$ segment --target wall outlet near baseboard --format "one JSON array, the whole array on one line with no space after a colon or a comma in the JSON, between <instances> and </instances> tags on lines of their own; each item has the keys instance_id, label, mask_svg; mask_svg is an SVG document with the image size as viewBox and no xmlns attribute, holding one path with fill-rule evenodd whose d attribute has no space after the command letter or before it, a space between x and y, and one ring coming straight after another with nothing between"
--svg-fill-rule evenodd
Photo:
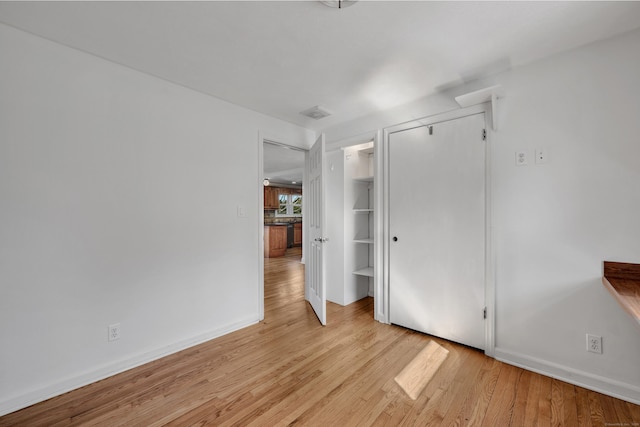
<instances>
[{"instance_id":1,"label":"wall outlet near baseboard","mask_svg":"<svg viewBox=\"0 0 640 427\"><path fill-rule=\"evenodd\" d=\"M119 339L120 337L120 325L119 323L117 324L113 324L108 326L108 341L114 341Z\"/></svg>"},{"instance_id":2,"label":"wall outlet near baseboard","mask_svg":"<svg viewBox=\"0 0 640 427\"><path fill-rule=\"evenodd\" d=\"M586 336L587 346L587 351L599 354L602 354L602 337L600 336L589 334L587 332Z\"/></svg>"}]
</instances>

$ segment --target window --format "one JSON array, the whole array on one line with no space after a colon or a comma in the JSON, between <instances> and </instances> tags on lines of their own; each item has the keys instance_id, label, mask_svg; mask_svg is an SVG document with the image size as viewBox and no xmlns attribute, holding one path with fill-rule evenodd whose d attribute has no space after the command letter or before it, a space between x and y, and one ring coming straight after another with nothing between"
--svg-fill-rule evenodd
<instances>
[{"instance_id":1,"label":"window","mask_svg":"<svg viewBox=\"0 0 640 427\"><path fill-rule=\"evenodd\" d=\"M279 194L278 197L279 202L278 209L275 216L302 216L302 195L298 194Z\"/></svg>"},{"instance_id":2,"label":"window","mask_svg":"<svg viewBox=\"0 0 640 427\"><path fill-rule=\"evenodd\" d=\"M302 215L302 196L297 194L293 195L290 195L291 204L292 208L293 215Z\"/></svg>"},{"instance_id":3,"label":"window","mask_svg":"<svg viewBox=\"0 0 640 427\"><path fill-rule=\"evenodd\" d=\"M278 214L281 215L287 215L288 213L289 201L289 195L285 194L279 194L279 203Z\"/></svg>"}]
</instances>

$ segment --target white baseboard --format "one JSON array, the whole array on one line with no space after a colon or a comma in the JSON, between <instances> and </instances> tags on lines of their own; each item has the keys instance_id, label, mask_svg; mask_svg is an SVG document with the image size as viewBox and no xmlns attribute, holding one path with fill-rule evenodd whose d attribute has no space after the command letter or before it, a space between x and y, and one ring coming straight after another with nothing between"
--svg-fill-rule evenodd
<instances>
[{"instance_id":1,"label":"white baseboard","mask_svg":"<svg viewBox=\"0 0 640 427\"><path fill-rule=\"evenodd\" d=\"M161 348L112 363L98 368L92 371L71 377L19 395L0 400L0 416L8 414L34 404L87 385L137 367L169 355L208 341L246 327L259 322L256 318L250 318L175 343Z\"/></svg>"},{"instance_id":2,"label":"white baseboard","mask_svg":"<svg viewBox=\"0 0 640 427\"><path fill-rule=\"evenodd\" d=\"M640 387L603 377L562 365L496 347L495 350L495 359L505 363L557 379L591 390L623 400L636 404L640 404Z\"/></svg>"}]
</instances>

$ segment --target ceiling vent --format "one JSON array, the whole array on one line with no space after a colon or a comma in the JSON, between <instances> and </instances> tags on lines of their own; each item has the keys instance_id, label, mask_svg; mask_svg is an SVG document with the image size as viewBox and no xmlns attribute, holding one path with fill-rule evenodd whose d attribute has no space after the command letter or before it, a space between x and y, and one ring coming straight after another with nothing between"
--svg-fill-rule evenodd
<instances>
[{"instance_id":1,"label":"ceiling vent","mask_svg":"<svg viewBox=\"0 0 640 427\"><path fill-rule=\"evenodd\" d=\"M299 113L305 116L309 117L313 119L318 120L328 116L332 113L320 106L315 106L313 107L308 109L301 112Z\"/></svg>"}]
</instances>

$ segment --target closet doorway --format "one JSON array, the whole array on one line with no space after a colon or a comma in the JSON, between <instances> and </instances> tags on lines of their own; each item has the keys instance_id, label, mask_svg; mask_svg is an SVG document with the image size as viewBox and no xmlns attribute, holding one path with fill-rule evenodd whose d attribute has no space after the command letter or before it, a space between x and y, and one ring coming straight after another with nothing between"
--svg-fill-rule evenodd
<instances>
[{"instance_id":1,"label":"closet doorway","mask_svg":"<svg viewBox=\"0 0 640 427\"><path fill-rule=\"evenodd\" d=\"M481 113L449 120L410 127L388 134L389 229L389 316L392 323L481 349L485 347L486 214L486 147L485 114Z\"/></svg>"}]
</instances>

